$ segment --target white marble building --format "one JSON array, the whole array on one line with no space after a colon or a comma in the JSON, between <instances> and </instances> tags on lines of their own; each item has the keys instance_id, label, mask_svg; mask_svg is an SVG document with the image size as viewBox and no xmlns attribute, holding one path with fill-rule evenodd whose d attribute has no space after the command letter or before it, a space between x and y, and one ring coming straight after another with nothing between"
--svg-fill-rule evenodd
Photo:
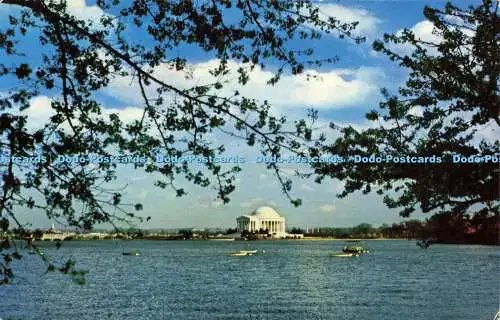
<instances>
[{"instance_id":1,"label":"white marble building","mask_svg":"<svg viewBox=\"0 0 500 320\"><path fill-rule=\"evenodd\" d=\"M280 216L274 209L270 207L265 206L257 208L251 215L244 215L237 218L237 226L238 232L248 231L251 232L257 232L261 229L266 230L274 237L282 238L286 236L285 227L285 218Z\"/></svg>"}]
</instances>

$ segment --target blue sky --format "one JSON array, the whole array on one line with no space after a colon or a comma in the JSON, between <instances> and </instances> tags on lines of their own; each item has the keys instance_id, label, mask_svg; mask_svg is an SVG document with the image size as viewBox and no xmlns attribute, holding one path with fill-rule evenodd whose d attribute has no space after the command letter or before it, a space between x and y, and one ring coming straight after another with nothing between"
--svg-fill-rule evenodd
<instances>
[{"instance_id":1,"label":"blue sky","mask_svg":"<svg viewBox=\"0 0 500 320\"><path fill-rule=\"evenodd\" d=\"M339 56L340 62L309 71L320 75L324 81L306 81L304 77L287 75L274 87L267 87L264 80L270 76L269 71L257 69L252 75L249 84L241 90L246 96L270 100L275 113L285 113L290 119L306 117L306 108L313 107L319 110L320 126L326 126L330 121L364 127L368 124L364 117L366 112L377 107L380 100L379 90L383 87L394 89L403 83L406 75L404 71L385 57L374 52L371 48L373 40L381 38L384 33L394 33L404 28L412 28L417 36L423 39L433 39L431 24L423 17L422 10L428 2L420 1L322 1L317 3L323 13L347 22L356 20L360 21L358 34L368 37L366 43L357 45L350 41L338 39L334 36L325 36L313 46L320 58L334 54ZM355 194L345 199L336 199L335 194L342 190L342 184L335 180L326 180L320 185L308 180L294 179L292 195L303 199L303 205L297 208L292 206L281 192L276 177L261 164L247 163L237 178L237 190L231 196L232 201L226 205L220 204L214 191L186 184L187 196L178 199L170 191L152 187L155 178L125 166L119 169L119 183L129 185L124 200L133 203L139 201L144 203L143 215L152 217L151 222L139 225L144 228L212 227L233 227L237 216L249 213L258 206L270 205L287 218L287 225L304 227L323 226L351 226L366 222L376 225L401 221L396 210L388 210L377 195L367 195ZM129 87L130 79L118 79L100 94L100 99L109 112L118 112L123 119L135 119L141 112L142 104L137 88ZM195 69L195 78L200 81L209 80L206 70L215 63L212 57L191 48L179 48L178 53L186 57ZM49 105L53 93L48 92L32 100L32 106L27 112L33 121L41 121L50 115ZM103 12L90 1L78 0L67 0L72 14L89 19L97 19ZM257 150L246 148L244 142L225 137L216 136L217 141L227 144L228 155L245 155L251 158L257 156ZM23 219L41 227L50 225L41 212L27 211L22 213ZM174 85L185 86L189 85L180 75L164 71L165 78ZM0 4L0 28L5 27L5 16L19 12L14 8ZM39 45L34 37L29 37L21 43L26 52L37 52ZM15 84L5 78L0 78L0 93L8 90ZM441 8L445 1L432 1L430 5ZM36 62L37 55L26 57L30 63ZM467 6L468 2L453 2L459 6ZM1 63L7 63L9 58L0 56ZM293 42L294 47L304 45L299 42ZM296 168L290 167L285 170L291 172ZM401 46L400 51L408 50ZM414 216L420 219L421 213Z\"/></svg>"}]
</instances>

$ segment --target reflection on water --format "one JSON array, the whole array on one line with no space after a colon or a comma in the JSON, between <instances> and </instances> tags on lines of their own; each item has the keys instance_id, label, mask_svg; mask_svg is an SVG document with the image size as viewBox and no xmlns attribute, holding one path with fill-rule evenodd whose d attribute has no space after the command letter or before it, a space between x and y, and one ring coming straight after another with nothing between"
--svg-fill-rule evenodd
<instances>
[{"instance_id":1,"label":"reflection on water","mask_svg":"<svg viewBox=\"0 0 500 320\"><path fill-rule=\"evenodd\" d=\"M0 318L33 319L275 319L482 319L491 320L498 310L500 258L496 247L436 245L425 251L418 248L413 241L366 241L365 245L370 251L369 255L351 258L334 258L327 254L343 249L343 241L252 241L249 246L265 250L265 254L246 257L232 257L225 255L229 252L249 249L245 242L189 241L131 241L123 242L111 241L66 242L60 250L51 247L45 249L48 254L63 261L72 255L83 269L90 269L85 286L74 285L71 280L57 273L43 275L45 270L38 257L27 255L14 269L19 277L14 284L0 288ZM122 256L124 244L129 251L139 250L142 256ZM25 270L37 270L34 275Z\"/></svg>"}]
</instances>

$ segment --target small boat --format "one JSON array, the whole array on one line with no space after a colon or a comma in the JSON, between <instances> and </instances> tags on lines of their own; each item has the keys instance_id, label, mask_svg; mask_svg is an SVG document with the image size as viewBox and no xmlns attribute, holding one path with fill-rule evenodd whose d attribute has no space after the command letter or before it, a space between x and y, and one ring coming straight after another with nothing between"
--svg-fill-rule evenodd
<instances>
[{"instance_id":1,"label":"small boat","mask_svg":"<svg viewBox=\"0 0 500 320\"><path fill-rule=\"evenodd\" d=\"M250 255L259 253L258 252L258 250L248 250L246 251L244 250L239 251L242 252L249 254Z\"/></svg>"},{"instance_id":2,"label":"small boat","mask_svg":"<svg viewBox=\"0 0 500 320\"><path fill-rule=\"evenodd\" d=\"M330 254L330 256L335 257L359 257L360 255L361 254L349 253L334 253Z\"/></svg>"},{"instance_id":3,"label":"small boat","mask_svg":"<svg viewBox=\"0 0 500 320\"><path fill-rule=\"evenodd\" d=\"M357 240L350 240L352 241L347 241L347 242L342 251L346 254L355 254L357 255L366 254L370 252L364 248L365 247L361 246L361 241ZM348 244L348 243L352 243L353 244Z\"/></svg>"},{"instance_id":4,"label":"small boat","mask_svg":"<svg viewBox=\"0 0 500 320\"><path fill-rule=\"evenodd\" d=\"M28 254L31 255L37 255L37 254L41 256L42 256L45 254L42 252L37 253L36 251L28 251Z\"/></svg>"},{"instance_id":5,"label":"small boat","mask_svg":"<svg viewBox=\"0 0 500 320\"><path fill-rule=\"evenodd\" d=\"M141 254L141 253L137 251L134 251L130 252L122 252L123 255L132 256L140 256Z\"/></svg>"},{"instance_id":6,"label":"small boat","mask_svg":"<svg viewBox=\"0 0 500 320\"><path fill-rule=\"evenodd\" d=\"M430 240L424 240L420 241L417 241L416 245L423 249L428 249L429 247L432 243Z\"/></svg>"},{"instance_id":7,"label":"small boat","mask_svg":"<svg viewBox=\"0 0 500 320\"><path fill-rule=\"evenodd\" d=\"M231 256L251 256L257 254L258 254L259 251L257 250L242 250L228 254ZM264 252L263 250L262 252Z\"/></svg>"},{"instance_id":8,"label":"small boat","mask_svg":"<svg viewBox=\"0 0 500 320\"><path fill-rule=\"evenodd\" d=\"M231 256L246 256L250 255L244 252L234 252L229 254Z\"/></svg>"}]
</instances>

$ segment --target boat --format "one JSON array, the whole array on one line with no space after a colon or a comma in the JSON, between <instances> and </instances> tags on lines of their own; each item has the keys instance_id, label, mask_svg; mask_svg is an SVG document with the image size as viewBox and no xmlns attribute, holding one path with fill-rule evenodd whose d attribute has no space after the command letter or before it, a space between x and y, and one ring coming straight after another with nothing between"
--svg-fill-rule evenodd
<instances>
[{"instance_id":1,"label":"boat","mask_svg":"<svg viewBox=\"0 0 500 320\"><path fill-rule=\"evenodd\" d=\"M423 249L428 249L432 244L436 243L436 239L430 238L428 239L421 240L416 242L416 245Z\"/></svg>"},{"instance_id":2,"label":"boat","mask_svg":"<svg viewBox=\"0 0 500 320\"><path fill-rule=\"evenodd\" d=\"M361 244L361 241L357 240L350 240L352 241L347 241L342 251L347 254L351 253L352 254L356 254L360 255L361 254L366 254L370 252L364 248Z\"/></svg>"},{"instance_id":3,"label":"boat","mask_svg":"<svg viewBox=\"0 0 500 320\"><path fill-rule=\"evenodd\" d=\"M122 252L123 255L132 256L139 256L142 254L138 251L133 251L131 252Z\"/></svg>"},{"instance_id":4,"label":"boat","mask_svg":"<svg viewBox=\"0 0 500 320\"><path fill-rule=\"evenodd\" d=\"M248 254L250 255L259 253L258 252L258 250L246 250L248 251L243 250L239 252L243 252Z\"/></svg>"},{"instance_id":5,"label":"boat","mask_svg":"<svg viewBox=\"0 0 500 320\"><path fill-rule=\"evenodd\" d=\"M349 253L334 253L330 254L330 256L335 257L359 257L360 255L361 254Z\"/></svg>"},{"instance_id":6,"label":"boat","mask_svg":"<svg viewBox=\"0 0 500 320\"><path fill-rule=\"evenodd\" d=\"M247 256L250 254L243 252L234 252L229 254L231 256Z\"/></svg>"},{"instance_id":7,"label":"boat","mask_svg":"<svg viewBox=\"0 0 500 320\"><path fill-rule=\"evenodd\" d=\"M45 255L44 254L43 252L37 252L33 250L34 251L28 251L28 254L31 255L37 255L37 254L41 256Z\"/></svg>"},{"instance_id":8,"label":"boat","mask_svg":"<svg viewBox=\"0 0 500 320\"><path fill-rule=\"evenodd\" d=\"M369 253L368 249L367 251L362 245L361 247L361 241L357 240L349 240L351 241L347 241L342 251L343 252L335 253L331 253L330 256L335 257L358 257L361 255Z\"/></svg>"},{"instance_id":9,"label":"boat","mask_svg":"<svg viewBox=\"0 0 500 320\"><path fill-rule=\"evenodd\" d=\"M423 240L425 241L417 241L416 245L423 249L428 249L430 245L427 241Z\"/></svg>"},{"instance_id":10,"label":"boat","mask_svg":"<svg viewBox=\"0 0 500 320\"><path fill-rule=\"evenodd\" d=\"M228 254L231 256L250 256L255 255L259 253L259 250L242 250ZM262 253L265 251L261 251Z\"/></svg>"}]
</instances>

